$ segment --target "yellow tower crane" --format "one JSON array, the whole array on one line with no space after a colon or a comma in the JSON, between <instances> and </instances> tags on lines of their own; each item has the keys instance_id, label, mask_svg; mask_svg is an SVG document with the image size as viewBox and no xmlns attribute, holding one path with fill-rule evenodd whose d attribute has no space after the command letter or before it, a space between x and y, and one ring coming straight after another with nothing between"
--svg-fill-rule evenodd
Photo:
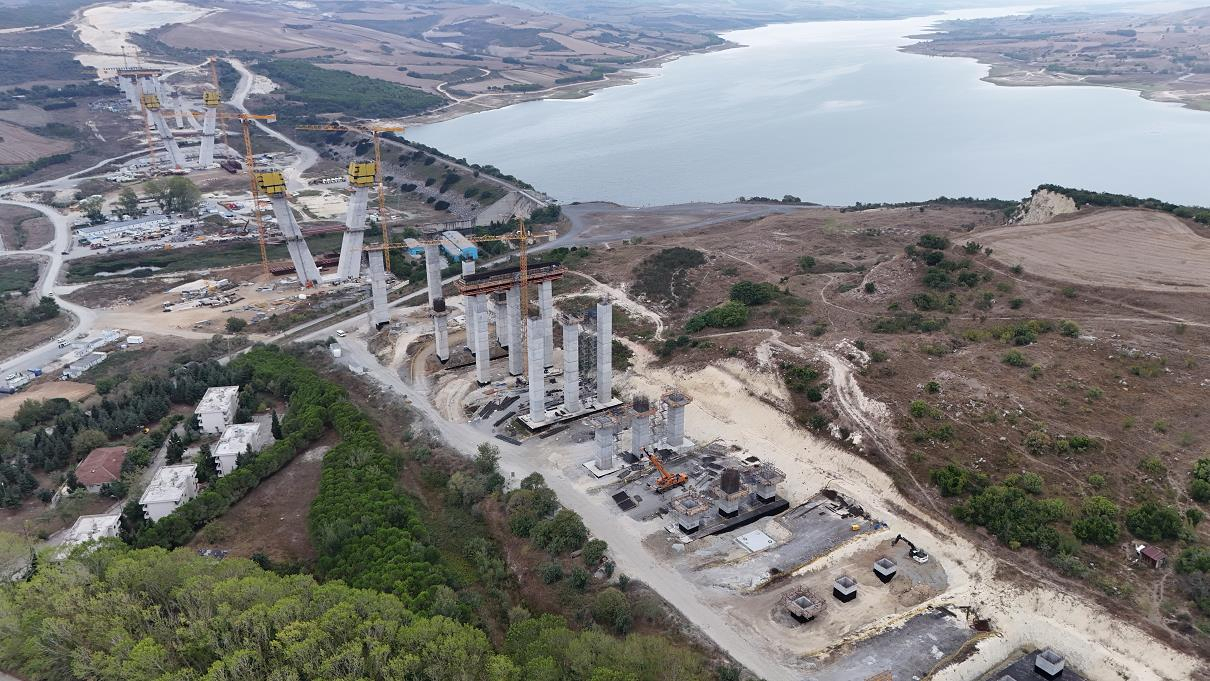
<instances>
[{"instance_id":1,"label":"yellow tower crane","mask_svg":"<svg viewBox=\"0 0 1210 681\"><path fill-rule=\"evenodd\" d=\"M259 246L263 270L266 275L270 273L269 263L267 255L266 236L264 222L260 211L259 198L259 189L254 170L254 160L251 139L251 125L254 120L263 120L267 122L276 122L276 114L259 115L246 113L232 114L220 113L219 118L224 119L231 118L241 122L245 156L245 170L249 179L252 198L253 214L257 225Z\"/></svg>"},{"instance_id":2,"label":"yellow tower crane","mask_svg":"<svg viewBox=\"0 0 1210 681\"><path fill-rule=\"evenodd\" d=\"M300 130L335 132L354 132L372 135L373 140L375 171L379 216L379 226L382 233L385 266L389 270L391 245L390 230L387 224L386 217L385 191L383 181L380 134L384 132L403 132L406 127L371 124L360 124L331 123L322 125L307 125L295 126Z\"/></svg>"}]
</instances>

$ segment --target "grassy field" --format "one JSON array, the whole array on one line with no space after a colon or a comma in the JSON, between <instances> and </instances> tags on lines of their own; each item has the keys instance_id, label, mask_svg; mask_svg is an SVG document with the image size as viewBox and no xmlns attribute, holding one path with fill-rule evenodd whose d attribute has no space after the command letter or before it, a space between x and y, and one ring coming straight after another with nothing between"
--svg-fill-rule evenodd
<instances>
[{"instance_id":1,"label":"grassy field","mask_svg":"<svg viewBox=\"0 0 1210 681\"><path fill-rule=\"evenodd\" d=\"M29 261L5 263L0 269L0 294L6 294L13 291L18 291L24 293L30 290L37 283L39 266L36 262Z\"/></svg>"},{"instance_id":2,"label":"grassy field","mask_svg":"<svg viewBox=\"0 0 1210 681\"><path fill-rule=\"evenodd\" d=\"M92 281L99 273L114 272L139 268L161 268L153 272L167 273L234 266L256 262L260 257L258 245L253 240L244 242L156 251L142 251L90 257L71 262L68 267L67 280L71 282ZM321 254L339 249L342 234L334 233L308 237L307 242L312 253L317 257ZM289 256L284 244L273 244L268 247L268 256L271 261L287 260ZM146 274L151 274L154 270L148 269Z\"/></svg>"}]
</instances>

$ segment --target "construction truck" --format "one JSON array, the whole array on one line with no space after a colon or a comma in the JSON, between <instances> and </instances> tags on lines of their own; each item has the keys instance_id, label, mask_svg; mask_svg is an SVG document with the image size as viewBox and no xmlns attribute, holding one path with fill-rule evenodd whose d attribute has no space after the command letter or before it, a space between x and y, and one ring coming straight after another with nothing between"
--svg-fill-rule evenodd
<instances>
[{"instance_id":1,"label":"construction truck","mask_svg":"<svg viewBox=\"0 0 1210 681\"><path fill-rule=\"evenodd\" d=\"M683 473L673 473L667 470L659 459L654 453L649 453L648 458L651 463L662 476L653 483L653 488L656 494L661 494L685 484L688 479L687 475Z\"/></svg>"}]
</instances>

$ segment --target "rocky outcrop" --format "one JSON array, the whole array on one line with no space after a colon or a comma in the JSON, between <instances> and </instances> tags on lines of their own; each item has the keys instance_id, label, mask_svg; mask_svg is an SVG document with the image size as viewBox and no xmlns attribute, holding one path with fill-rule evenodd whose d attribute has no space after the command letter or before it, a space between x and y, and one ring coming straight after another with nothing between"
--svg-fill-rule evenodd
<instances>
[{"instance_id":1,"label":"rocky outcrop","mask_svg":"<svg viewBox=\"0 0 1210 681\"><path fill-rule=\"evenodd\" d=\"M1075 213L1078 209L1073 199L1063 194L1047 189L1039 189L1034 192L1030 198L1022 202L1009 222L1016 224L1028 225L1048 223L1056 217L1064 214Z\"/></svg>"}]
</instances>

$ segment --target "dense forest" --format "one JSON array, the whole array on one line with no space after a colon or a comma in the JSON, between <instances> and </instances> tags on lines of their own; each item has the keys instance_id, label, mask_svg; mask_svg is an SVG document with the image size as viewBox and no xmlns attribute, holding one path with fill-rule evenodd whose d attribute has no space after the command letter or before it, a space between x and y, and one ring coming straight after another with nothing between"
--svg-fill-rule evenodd
<instances>
[{"instance_id":1,"label":"dense forest","mask_svg":"<svg viewBox=\"0 0 1210 681\"><path fill-rule=\"evenodd\" d=\"M323 113L342 113L357 117L378 117L383 118L405 116L425 111L443 103L441 98L415 89L378 79L353 74L343 71L322 68L301 60L267 60L257 64L257 70L285 88L285 96L294 106L288 110L277 109L281 117L298 117Z\"/></svg>"}]
</instances>

